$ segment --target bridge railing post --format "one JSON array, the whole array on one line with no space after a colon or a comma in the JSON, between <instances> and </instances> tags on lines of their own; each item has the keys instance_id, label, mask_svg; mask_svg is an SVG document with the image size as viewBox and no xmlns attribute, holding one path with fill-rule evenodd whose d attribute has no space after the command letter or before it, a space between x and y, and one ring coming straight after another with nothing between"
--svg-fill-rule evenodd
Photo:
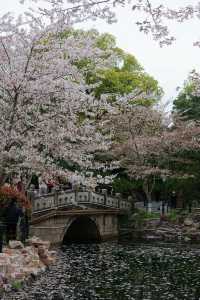
<instances>
[{"instance_id":1,"label":"bridge railing post","mask_svg":"<svg viewBox=\"0 0 200 300\"><path fill-rule=\"evenodd\" d=\"M93 201L93 192L91 191L89 191L89 203L91 204Z\"/></svg>"},{"instance_id":2,"label":"bridge railing post","mask_svg":"<svg viewBox=\"0 0 200 300\"><path fill-rule=\"evenodd\" d=\"M121 194L120 193L116 193L115 197L117 198L118 202L117 204L119 205L117 205L120 210L120 206L121 200L120 201Z\"/></svg>"},{"instance_id":3,"label":"bridge railing post","mask_svg":"<svg viewBox=\"0 0 200 300\"><path fill-rule=\"evenodd\" d=\"M107 189L102 189L102 193L104 196L104 206L108 205L107 204Z\"/></svg>"},{"instance_id":4,"label":"bridge railing post","mask_svg":"<svg viewBox=\"0 0 200 300\"><path fill-rule=\"evenodd\" d=\"M78 192L77 188L74 189L75 199L75 203L78 204Z\"/></svg>"},{"instance_id":5,"label":"bridge railing post","mask_svg":"<svg viewBox=\"0 0 200 300\"><path fill-rule=\"evenodd\" d=\"M57 209L58 207L58 191L59 190L55 189L54 200L54 208Z\"/></svg>"}]
</instances>

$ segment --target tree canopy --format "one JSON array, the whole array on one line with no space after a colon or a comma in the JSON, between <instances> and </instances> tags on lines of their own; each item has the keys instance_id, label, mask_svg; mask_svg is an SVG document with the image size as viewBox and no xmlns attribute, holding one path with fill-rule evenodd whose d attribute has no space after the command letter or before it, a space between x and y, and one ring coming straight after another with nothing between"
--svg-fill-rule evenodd
<instances>
[{"instance_id":1,"label":"tree canopy","mask_svg":"<svg viewBox=\"0 0 200 300\"><path fill-rule=\"evenodd\" d=\"M175 113L179 113L180 115L186 119L195 120L200 120L200 97L199 95L195 93L195 86L194 82L190 81L187 81L184 86L183 88L177 97L174 101L173 106L173 110Z\"/></svg>"},{"instance_id":2,"label":"tree canopy","mask_svg":"<svg viewBox=\"0 0 200 300\"><path fill-rule=\"evenodd\" d=\"M129 95L129 101L135 104L140 104L149 106L158 102L163 94L163 92L158 83L153 77L146 73L135 57L134 55L125 52L116 46L116 41L114 36L108 33L100 34L95 30L86 31L80 30L72 30L69 32L62 35L63 37L71 35L75 36L81 33L84 35L89 35L96 40L96 46L103 51L104 58L110 61L110 66L108 67L97 65L92 59L80 59L75 62L76 66L85 72L86 82L91 85L92 84L95 86L89 92L94 94L97 99L100 99L102 95L106 96L108 101L111 102L115 101L121 97Z\"/></svg>"}]
</instances>

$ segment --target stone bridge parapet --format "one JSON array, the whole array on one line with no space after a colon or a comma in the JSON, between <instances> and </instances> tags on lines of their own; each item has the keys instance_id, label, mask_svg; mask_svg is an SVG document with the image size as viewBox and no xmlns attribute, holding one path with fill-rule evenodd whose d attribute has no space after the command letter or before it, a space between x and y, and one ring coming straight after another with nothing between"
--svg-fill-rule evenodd
<instances>
[{"instance_id":1,"label":"stone bridge parapet","mask_svg":"<svg viewBox=\"0 0 200 300\"><path fill-rule=\"evenodd\" d=\"M43 195L32 199L32 210L33 214L43 211L57 209L63 207L64 208L75 206L85 208L90 207L109 208L113 208L123 210L130 210L132 204L126 200L121 199L89 191L64 191L59 193L49 194Z\"/></svg>"}]
</instances>

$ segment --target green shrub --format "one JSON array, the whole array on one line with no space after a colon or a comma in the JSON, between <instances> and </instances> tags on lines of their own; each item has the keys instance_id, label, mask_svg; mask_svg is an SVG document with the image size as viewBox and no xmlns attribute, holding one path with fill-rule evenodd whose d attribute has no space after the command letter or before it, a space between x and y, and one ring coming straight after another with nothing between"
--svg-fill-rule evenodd
<instances>
[{"instance_id":1,"label":"green shrub","mask_svg":"<svg viewBox=\"0 0 200 300\"><path fill-rule=\"evenodd\" d=\"M160 217L160 213L158 212L148 212L144 210L140 209L135 209L135 211L130 218L132 222L133 223L135 228L141 228L144 224L146 220L149 220L157 218L159 219Z\"/></svg>"},{"instance_id":2,"label":"green shrub","mask_svg":"<svg viewBox=\"0 0 200 300\"><path fill-rule=\"evenodd\" d=\"M173 210L172 210L166 215L168 220L173 222L178 220L178 213L175 209Z\"/></svg>"},{"instance_id":3,"label":"green shrub","mask_svg":"<svg viewBox=\"0 0 200 300\"><path fill-rule=\"evenodd\" d=\"M20 281L14 281L12 284L12 288L16 290L18 290L22 288L22 282Z\"/></svg>"},{"instance_id":4,"label":"green shrub","mask_svg":"<svg viewBox=\"0 0 200 300\"><path fill-rule=\"evenodd\" d=\"M146 210L140 209L135 209L134 213L138 214L141 218L146 220L147 219L151 219L158 218L160 217L160 213L158 212L147 212Z\"/></svg>"}]
</instances>

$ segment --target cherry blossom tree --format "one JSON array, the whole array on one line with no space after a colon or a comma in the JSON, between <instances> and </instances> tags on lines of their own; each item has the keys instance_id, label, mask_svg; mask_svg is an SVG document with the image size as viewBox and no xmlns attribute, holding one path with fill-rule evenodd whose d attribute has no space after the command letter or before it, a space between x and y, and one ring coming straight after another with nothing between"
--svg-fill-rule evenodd
<instances>
[{"instance_id":1,"label":"cherry blossom tree","mask_svg":"<svg viewBox=\"0 0 200 300\"><path fill-rule=\"evenodd\" d=\"M40 172L58 169L57 160L70 160L86 166L91 164L92 153L97 149L105 149L109 143L100 132L96 131L96 125L95 115L104 107L108 112L109 106L104 98L96 101L92 94L87 92L91 87L85 82L84 69L77 69L76 62L82 59L93 59L96 68L106 68L112 59L108 52L105 60L105 53L95 46L95 41L89 33L62 38L62 33L71 28L59 19L54 19L53 15L45 16L45 21L41 18L35 18L33 14L29 14L26 19L21 17L16 19L8 14L0 19L0 126L1 137L0 152L0 165L1 185L9 173L25 170ZM77 116L81 111L86 116L81 125Z\"/></svg>"},{"instance_id":2,"label":"cherry blossom tree","mask_svg":"<svg viewBox=\"0 0 200 300\"><path fill-rule=\"evenodd\" d=\"M184 177L189 177L194 175L187 173L182 166L190 163L189 156L187 159L187 153L193 151L199 151L200 147L200 127L194 122L190 122L186 123L179 120L175 121L172 129L167 128L163 121L162 114L155 110L143 107L137 107L127 106L112 120L113 136L114 141L113 146L114 154L119 158L121 166L126 169L129 176L135 179L142 179L144 192L145 192L148 203L148 207L150 210L152 199L152 192L155 186L156 178L171 176L183 178Z\"/></svg>"}]
</instances>

